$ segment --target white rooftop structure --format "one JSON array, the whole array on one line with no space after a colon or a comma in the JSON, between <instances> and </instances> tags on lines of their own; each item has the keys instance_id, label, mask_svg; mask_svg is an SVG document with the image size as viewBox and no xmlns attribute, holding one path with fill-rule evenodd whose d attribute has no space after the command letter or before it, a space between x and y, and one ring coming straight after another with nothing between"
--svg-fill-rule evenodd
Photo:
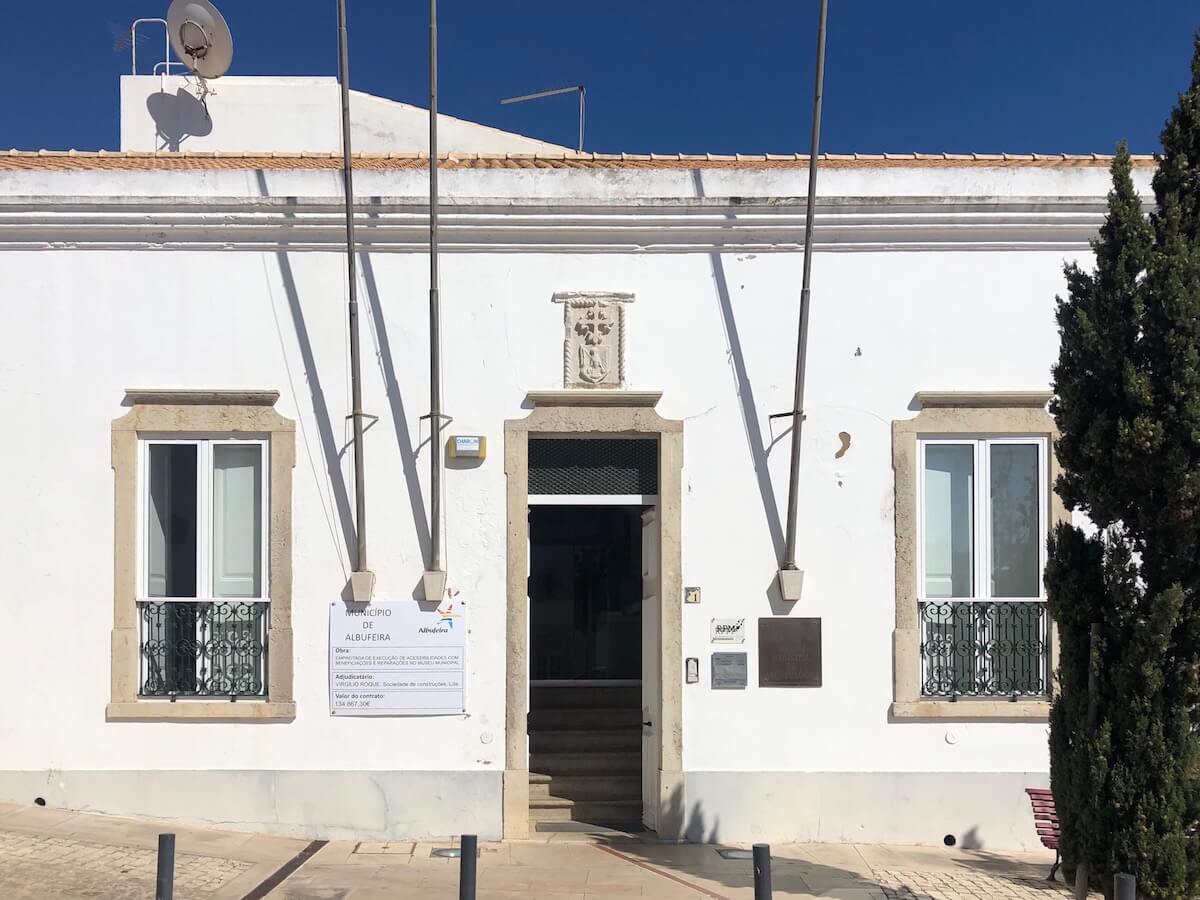
<instances>
[{"instance_id":1,"label":"white rooftop structure","mask_svg":"<svg viewBox=\"0 0 1200 900\"><path fill-rule=\"evenodd\" d=\"M340 152L340 87L335 77L226 77L209 82L206 96L193 76L131 75L121 77L121 149L125 151L172 150L254 152ZM428 152L428 109L351 90L351 141L355 152ZM475 153L561 154L572 149L445 115L438 114L440 152Z\"/></svg>"}]
</instances>

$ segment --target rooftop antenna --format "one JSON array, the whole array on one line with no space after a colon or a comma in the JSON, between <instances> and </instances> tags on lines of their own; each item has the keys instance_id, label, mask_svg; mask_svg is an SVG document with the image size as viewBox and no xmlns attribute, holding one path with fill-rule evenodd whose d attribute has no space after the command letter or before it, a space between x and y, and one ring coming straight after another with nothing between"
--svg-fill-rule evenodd
<instances>
[{"instance_id":1,"label":"rooftop antenna","mask_svg":"<svg viewBox=\"0 0 1200 900\"><path fill-rule=\"evenodd\" d=\"M579 85L547 90L519 96L505 98L500 101L501 105L506 105L521 102L577 92L579 96L578 131L578 141L577 150L582 153L584 142L585 107L585 85Z\"/></svg>"},{"instance_id":2,"label":"rooftop antenna","mask_svg":"<svg viewBox=\"0 0 1200 900\"><path fill-rule=\"evenodd\" d=\"M170 74L171 66L182 67L182 63L171 59L171 48L166 19L157 17L143 17L134 20L127 30L123 31L122 27L110 22L108 26L114 37L113 44L114 51L121 51L127 47L131 48L131 75L137 75L137 43L148 39L147 35L138 35L137 30L140 25L157 23L164 27L164 56L162 61L155 64L154 71L156 75L160 66L164 68L165 74Z\"/></svg>"},{"instance_id":3,"label":"rooftop antenna","mask_svg":"<svg viewBox=\"0 0 1200 900\"><path fill-rule=\"evenodd\" d=\"M198 79L201 87L201 99L210 92L206 82L220 77L226 73L231 63L233 54L233 41L230 29L218 9L208 0L173 0L167 11L166 24L167 37L177 56Z\"/></svg>"},{"instance_id":4,"label":"rooftop antenna","mask_svg":"<svg viewBox=\"0 0 1200 900\"><path fill-rule=\"evenodd\" d=\"M353 454L355 500L356 548L354 566L350 581L351 597L355 602L368 602L372 596L375 577L367 566L363 424L360 351L355 244L354 202L349 100L348 38L345 0L337 0L343 167L348 294L348 308L352 402Z\"/></svg>"}]
</instances>

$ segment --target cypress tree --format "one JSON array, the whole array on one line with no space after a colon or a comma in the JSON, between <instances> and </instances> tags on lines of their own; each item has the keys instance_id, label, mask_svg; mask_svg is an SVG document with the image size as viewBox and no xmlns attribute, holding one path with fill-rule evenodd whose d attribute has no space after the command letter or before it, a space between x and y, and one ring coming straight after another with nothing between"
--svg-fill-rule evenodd
<instances>
[{"instance_id":1,"label":"cypress tree","mask_svg":"<svg viewBox=\"0 0 1200 900\"><path fill-rule=\"evenodd\" d=\"M1059 691L1051 711L1051 776L1061 824L1066 866L1088 860L1094 884L1110 893L1114 871L1134 873L1141 896L1156 898L1194 897L1200 889L1200 557L1200 35L1195 42L1191 81L1162 132L1163 151L1154 180L1155 209L1147 221L1133 186L1129 156L1122 145L1114 161L1107 219L1093 247L1097 259L1093 273L1067 266L1068 298L1059 300L1060 356L1053 373L1056 397L1051 407L1061 434L1055 446L1065 472L1055 487L1069 507L1084 512L1100 530L1090 537L1070 526L1060 526L1052 537L1046 579L1050 609L1060 633ZM1097 668L1099 715L1095 729L1086 727L1089 627L1100 625L1102 665Z\"/></svg>"},{"instance_id":2,"label":"cypress tree","mask_svg":"<svg viewBox=\"0 0 1200 900\"><path fill-rule=\"evenodd\" d=\"M1059 629L1058 676L1060 688L1052 703L1050 717L1051 786L1060 823L1060 846L1066 879L1073 880L1077 863L1087 859L1095 872L1096 842L1088 839L1098 831L1091 802L1094 792L1091 760L1105 758L1090 743L1084 727L1088 708L1089 635L1091 623L1099 620L1104 604L1103 546L1072 527L1061 524L1053 534L1045 575L1050 612Z\"/></svg>"}]
</instances>

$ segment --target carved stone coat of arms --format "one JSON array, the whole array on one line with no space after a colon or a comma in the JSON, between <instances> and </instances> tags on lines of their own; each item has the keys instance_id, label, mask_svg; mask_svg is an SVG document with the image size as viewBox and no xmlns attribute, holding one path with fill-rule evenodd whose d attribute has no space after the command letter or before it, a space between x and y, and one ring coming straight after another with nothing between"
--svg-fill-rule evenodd
<instances>
[{"instance_id":1,"label":"carved stone coat of arms","mask_svg":"<svg viewBox=\"0 0 1200 900\"><path fill-rule=\"evenodd\" d=\"M554 300L564 305L564 388L618 388L624 386L624 304L633 301L633 294L589 292L556 293Z\"/></svg>"}]
</instances>

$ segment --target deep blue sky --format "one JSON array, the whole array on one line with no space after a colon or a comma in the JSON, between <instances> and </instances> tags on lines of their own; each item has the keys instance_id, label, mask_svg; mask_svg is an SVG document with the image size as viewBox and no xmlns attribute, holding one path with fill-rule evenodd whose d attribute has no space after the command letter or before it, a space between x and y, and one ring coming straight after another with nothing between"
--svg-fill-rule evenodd
<instances>
[{"instance_id":1,"label":"deep blue sky","mask_svg":"<svg viewBox=\"0 0 1200 900\"><path fill-rule=\"evenodd\" d=\"M1200 24L1200 4L1192 0L1050 0L1016 5L975 0L831 0L823 147L828 152L1108 152L1124 137L1135 152L1154 152L1164 118L1187 82L1192 34ZM581 82L588 88L587 149L605 152L805 152L808 144L817 0L648 0L614 3L531 0L441 0L441 107L444 112L572 146L577 128L572 95L501 108L500 97ZM129 71L129 50L114 51L114 38L134 17L164 15L168 0L13 0L5 5L6 30L0 61L0 147L67 149L117 148L118 75ZM307 75L336 73L335 0L217 0L236 35L232 74ZM427 5L421 0L350 0L351 84L357 89L425 106ZM147 64L161 57L162 30L148 27L138 53Z\"/></svg>"}]
</instances>

